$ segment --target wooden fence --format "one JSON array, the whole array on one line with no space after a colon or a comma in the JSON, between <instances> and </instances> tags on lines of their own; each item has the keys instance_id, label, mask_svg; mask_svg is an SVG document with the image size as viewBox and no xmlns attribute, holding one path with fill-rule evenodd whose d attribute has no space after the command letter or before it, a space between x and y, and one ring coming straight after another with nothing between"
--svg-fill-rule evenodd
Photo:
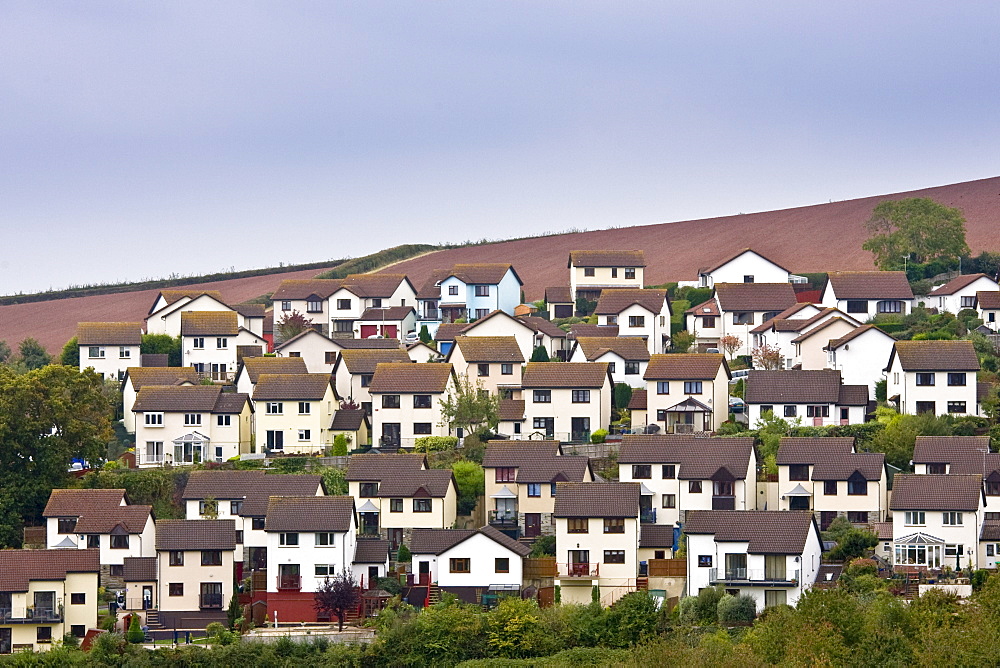
<instances>
[{"instance_id":1,"label":"wooden fence","mask_svg":"<svg viewBox=\"0 0 1000 668\"><path fill-rule=\"evenodd\" d=\"M554 578L556 574L556 562L555 557L538 557L536 558L525 558L523 561L523 578L526 580L539 580L549 578Z\"/></svg>"},{"instance_id":2,"label":"wooden fence","mask_svg":"<svg viewBox=\"0 0 1000 668\"><path fill-rule=\"evenodd\" d=\"M687 573L687 564L685 559L650 559L648 562L648 575L651 577L686 577Z\"/></svg>"}]
</instances>

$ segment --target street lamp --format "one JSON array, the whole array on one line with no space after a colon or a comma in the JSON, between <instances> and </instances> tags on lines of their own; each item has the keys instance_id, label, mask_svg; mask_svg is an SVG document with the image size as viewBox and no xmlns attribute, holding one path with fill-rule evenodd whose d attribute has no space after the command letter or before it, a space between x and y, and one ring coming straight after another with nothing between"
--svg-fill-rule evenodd
<instances>
[{"instance_id":1,"label":"street lamp","mask_svg":"<svg viewBox=\"0 0 1000 668\"><path fill-rule=\"evenodd\" d=\"M904 260L904 274L905 274L907 270L907 266L908 254L903 256L902 256Z\"/></svg>"}]
</instances>

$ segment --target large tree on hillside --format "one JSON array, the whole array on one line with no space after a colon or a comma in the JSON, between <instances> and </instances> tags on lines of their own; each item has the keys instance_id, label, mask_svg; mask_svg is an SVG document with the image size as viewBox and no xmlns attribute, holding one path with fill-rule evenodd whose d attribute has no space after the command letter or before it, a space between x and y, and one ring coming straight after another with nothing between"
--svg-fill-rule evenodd
<instances>
[{"instance_id":1,"label":"large tree on hillside","mask_svg":"<svg viewBox=\"0 0 1000 668\"><path fill-rule=\"evenodd\" d=\"M956 258L970 253L965 236L965 219L960 209L947 207L928 198L911 198L895 201L884 201L877 205L865 227L871 235L862 247L874 254L876 266L884 270L903 268L904 256L915 263L925 263L938 258Z\"/></svg>"}]
</instances>

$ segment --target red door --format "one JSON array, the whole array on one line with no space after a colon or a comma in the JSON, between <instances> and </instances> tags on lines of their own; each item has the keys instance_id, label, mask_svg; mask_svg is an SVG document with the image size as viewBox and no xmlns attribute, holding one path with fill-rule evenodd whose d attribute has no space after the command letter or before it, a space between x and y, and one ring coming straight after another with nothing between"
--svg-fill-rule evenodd
<instances>
[{"instance_id":1,"label":"red door","mask_svg":"<svg viewBox=\"0 0 1000 668\"><path fill-rule=\"evenodd\" d=\"M366 339L370 337L378 334L378 325L361 325L360 330L360 334L362 339Z\"/></svg>"},{"instance_id":2,"label":"red door","mask_svg":"<svg viewBox=\"0 0 1000 668\"><path fill-rule=\"evenodd\" d=\"M383 337L388 338L397 338L397 325L382 325L382 333Z\"/></svg>"},{"instance_id":3,"label":"red door","mask_svg":"<svg viewBox=\"0 0 1000 668\"><path fill-rule=\"evenodd\" d=\"M525 519L525 537L538 537L541 533L541 515L538 513L527 513L524 515Z\"/></svg>"}]
</instances>

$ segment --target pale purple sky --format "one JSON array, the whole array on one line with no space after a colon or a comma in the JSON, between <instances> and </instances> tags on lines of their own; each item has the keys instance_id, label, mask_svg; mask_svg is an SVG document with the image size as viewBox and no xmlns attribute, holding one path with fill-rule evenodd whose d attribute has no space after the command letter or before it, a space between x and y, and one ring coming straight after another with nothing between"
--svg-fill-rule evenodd
<instances>
[{"instance_id":1,"label":"pale purple sky","mask_svg":"<svg viewBox=\"0 0 1000 668\"><path fill-rule=\"evenodd\" d=\"M0 10L0 295L80 284L325 260L363 254L402 242L436 243L673 221L820 203L1000 175L1000 3L894 2L469 2L129 2L9 0Z\"/></svg>"}]
</instances>

